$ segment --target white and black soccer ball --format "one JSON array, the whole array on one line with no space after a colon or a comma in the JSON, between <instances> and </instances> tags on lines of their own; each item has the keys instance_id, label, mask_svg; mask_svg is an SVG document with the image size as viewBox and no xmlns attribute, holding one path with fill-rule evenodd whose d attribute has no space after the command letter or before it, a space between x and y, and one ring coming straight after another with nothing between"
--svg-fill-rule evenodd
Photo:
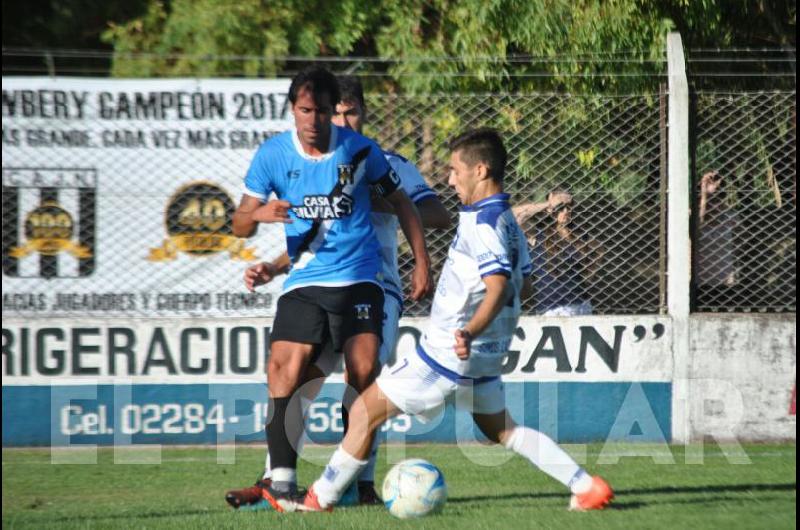
<instances>
[{"instance_id":1,"label":"white and black soccer ball","mask_svg":"<svg viewBox=\"0 0 800 530\"><path fill-rule=\"evenodd\" d=\"M423 459L409 459L400 462L390 469L384 480L382 490L382 497L387 508L392 515L401 519L421 517L441 510L447 499L447 488L443 474L436 466Z\"/></svg>"}]
</instances>

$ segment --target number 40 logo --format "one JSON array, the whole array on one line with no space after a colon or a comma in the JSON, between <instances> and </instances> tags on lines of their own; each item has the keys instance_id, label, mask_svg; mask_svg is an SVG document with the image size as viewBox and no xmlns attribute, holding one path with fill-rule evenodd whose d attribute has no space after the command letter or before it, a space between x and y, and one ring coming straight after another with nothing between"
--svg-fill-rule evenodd
<instances>
[{"instance_id":1,"label":"number 40 logo","mask_svg":"<svg viewBox=\"0 0 800 530\"><path fill-rule=\"evenodd\" d=\"M194 256L207 256L227 251L232 259L250 261L257 259L253 248L245 248L245 240L235 237L232 231L232 218L235 207L233 200L223 188L216 184L203 181L195 181L179 188L168 201L164 219L167 237L163 242L162 246L150 249L148 261L170 261L176 259L179 252Z\"/></svg>"}]
</instances>

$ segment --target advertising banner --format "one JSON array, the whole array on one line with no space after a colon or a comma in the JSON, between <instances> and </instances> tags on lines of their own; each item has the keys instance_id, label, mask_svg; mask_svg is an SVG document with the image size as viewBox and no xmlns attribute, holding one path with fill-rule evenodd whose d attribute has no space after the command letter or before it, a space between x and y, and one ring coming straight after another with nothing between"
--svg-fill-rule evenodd
<instances>
[{"instance_id":1,"label":"advertising banner","mask_svg":"<svg viewBox=\"0 0 800 530\"><path fill-rule=\"evenodd\" d=\"M283 227L263 225L256 236L246 240L232 236L231 216L242 195L244 175L258 146L266 139L293 126L287 95L289 80L227 80L202 79L129 80L50 78L4 78L2 106L3 134L3 314L25 316L205 316L210 315L265 316L274 314L275 294L280 292L280 280L256 294L247 294L240 284L243 269L257 260L274 257L284 250Z\"/></svg>"},{"instance_id":2,"label":"advertising banner","mask_svg":"<svg viewBox=\"0 0 800 530\"><path fill-rule=\"evenodd\" d=\"M5 319L3 327L3 445L127 444L134 443L205 443L264 440L264 425L268 420L266 367L271 319L136 319L124 324L115 319L48 322ZM608 317L522 318L503 370L508 408L520 422L539 427L566 442L611 439L662 441L670 439L671 365L669 320L661 317ZM427 424L406 416L389 421L383 432L391 439L451 441L474 435L468 415L449 404L439 419ZM313 441L331 443L341 438L341 397L344 385L340 366L329 379L308 413L308 433ZM427 319L403 319L396 353L387 366L391 367L402 354L414 355L416 342L424 331Z\"/></svg>"}]
</instances>

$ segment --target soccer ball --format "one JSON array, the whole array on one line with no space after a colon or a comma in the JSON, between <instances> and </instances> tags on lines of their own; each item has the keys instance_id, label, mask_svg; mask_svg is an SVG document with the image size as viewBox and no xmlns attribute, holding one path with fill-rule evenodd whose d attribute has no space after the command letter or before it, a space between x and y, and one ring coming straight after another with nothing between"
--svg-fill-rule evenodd
<instances>
[{"instance_id":1,"label":"soccer ball","mask_svg":"<svg viewBox=\"0 0 800 530\"><path fill-rule=\"evenodd\" d=\"M421 517L440 510L443 506L447 498L447 489L442 472L434 465L424 459L409 459L400 462L391 468L384 480L382 490L382 495L386 506L392 515L401 519Z\"/></svg>"}]
</instances>

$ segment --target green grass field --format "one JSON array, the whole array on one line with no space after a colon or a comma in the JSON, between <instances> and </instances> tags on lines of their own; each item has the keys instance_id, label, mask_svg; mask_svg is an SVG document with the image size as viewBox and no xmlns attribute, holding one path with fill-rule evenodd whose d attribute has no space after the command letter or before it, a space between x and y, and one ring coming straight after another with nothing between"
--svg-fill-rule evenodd
<instances>
[{"instance_id":1,"label":"green grass field","mask_svg":"<svg viewBox=\"0 0 800 530\"><path fill-rule=\"evenodd\" d=\"M92 451L78 450L51 454L50 450L3 449L2 514L3 528L156 528L175 529L226 528L236 529L291 528L582 528L796 528L796 445L744 445L749 464L732 464L716 444L703 446L703 464L688 463L683 445L661 450L661 458L674 459L674 463L655 463L652 457L623 455L631 451L641 454L657 449L653 446L611 444L567 447L591 472L603 475L618 493L612 507L602 512L574 513L566 511L568 496L562 486L531 467L524 460L487 446L418 445L382 447L377 480L381 480L387 468L387 451L393 459L423 457L437 464L444 472L449 487L449 500L441 514L418 520L404 521L393 519L383 507L339 509L332 514L277 514L273 512L234 512L222 500L225 490L252 484L262 465L264 448L244 446L219 455L233 464L217 464L218 453L212 448L165 448L160 452L161 464L115 464L115 451L106 448L96 452L97 464L52 464L52 458L92 459ZM298 474L303 485L316 478L333 447L309 447ZM117 454L117 460L137 457L158 458L158 451L147 450L138 455L122 448Z\"/></svg>"}]
</instances>

